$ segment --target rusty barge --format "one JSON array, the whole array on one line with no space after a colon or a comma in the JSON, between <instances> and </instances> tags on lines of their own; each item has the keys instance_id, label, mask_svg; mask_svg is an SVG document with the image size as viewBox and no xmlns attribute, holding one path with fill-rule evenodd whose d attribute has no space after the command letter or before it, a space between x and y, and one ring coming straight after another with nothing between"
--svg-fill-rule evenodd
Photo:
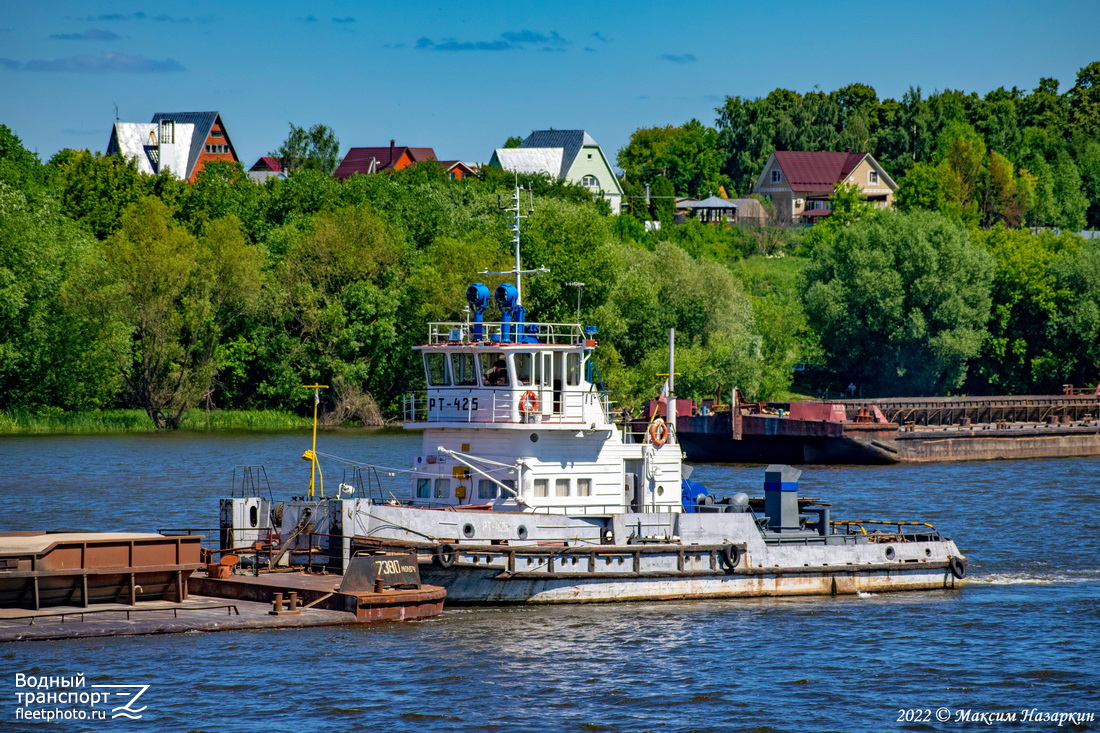
<instances>
[{"instance_id":1,"label":"rusty barge","mask_svg":"<svg viewBox=\"0 0 1100 733\"><path fill-rule=\"evenodd\" d=\"M950 461L1092 456L1100 453L1100 393L1074 394L1072 388L1062 395L856 399L827 402L776 402L746 403L735 391L728 405L716 405L710 399L697 407L686 400L678 402L677 431L687 461L701 463L882 464Z\"/></svg>"}]
</instances>

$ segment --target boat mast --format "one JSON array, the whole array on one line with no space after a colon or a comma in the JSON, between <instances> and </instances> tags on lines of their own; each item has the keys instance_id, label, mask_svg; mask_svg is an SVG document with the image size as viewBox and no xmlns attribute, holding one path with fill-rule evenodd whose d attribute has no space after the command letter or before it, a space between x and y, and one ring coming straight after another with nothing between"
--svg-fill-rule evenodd
<instances>
[{"instance_id":1,"label":"boat mast","mask_svg":"<svg viewBox=\"0 0 1100 733\"><path fill-rule=\"evenodd\" d=\"M675 329L670 327L669 334L669 363L667 409L666 418L672 430L675 431L676 421L676 409L675 386L674 382L675 378L675 371L674 367Z\"/></svg>"},{"instance_id":2,"label":"boat mast","mask_svg":"<svg viewBox=\"0 0 1100 733\"><path fill-rule=\"evenodd\" d=\"M521 221L533 215L533 191L529 188L529 206L526 214L522 214L521 203L521 191L525 189L518 184L518 175L512 198L512 206L508 208L498 205L500 210L511 214L508 225L512 232L512 241L514 245L514 267L511 271L491 272L486 270L479 274L488 275L513 275L517 294L516 302L520 304L524 303L521 280L521 274L549 273L548 269L544 267L531 270L523 270L521 266L520 244L521 228Z\"/></svg>"}]
</instances>

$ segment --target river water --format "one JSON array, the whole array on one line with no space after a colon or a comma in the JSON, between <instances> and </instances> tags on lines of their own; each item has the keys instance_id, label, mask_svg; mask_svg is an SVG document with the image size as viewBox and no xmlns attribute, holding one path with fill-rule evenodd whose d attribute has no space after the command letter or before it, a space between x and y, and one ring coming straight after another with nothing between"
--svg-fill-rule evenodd
<instances>
[{"instance_id":1,"label":"river water","mask_svg":"<svg viewBox=\"0 0 1100 733\"><path fill-rule=\"evenodd\" d=\"M804 468L802 492L834 503L834 517L929 521L948 534L971 559L969 582L961 591L826 598L767 599L548 607L504 607L451 610L427 622L373 626L109 638L0 644L0 728L8 730L283 731L663 731L1100 730L1100 459L1053 459L909 466ZM309 445L308 434L219 434L0 438L0 530L61 529L150 531L162 528L216 526L217 499L229 491L233 465L263 464L279 496L303 492L310 466L298 457ZM16 722L15 674L86 677L89 684L148 684L142 720L51 725ZM337 431L320 436L318 451L404 469L419 450L419 436ZM717 494L762 490L762 467L699 466L694 476ZM1044 718L1061 713L1093 714L1095 721L1060 726ZM324 462L330 487L342 475L336 463ZM985 722L996 713L1016 713L1017 721Z\"/></svg>"}]
</instances>

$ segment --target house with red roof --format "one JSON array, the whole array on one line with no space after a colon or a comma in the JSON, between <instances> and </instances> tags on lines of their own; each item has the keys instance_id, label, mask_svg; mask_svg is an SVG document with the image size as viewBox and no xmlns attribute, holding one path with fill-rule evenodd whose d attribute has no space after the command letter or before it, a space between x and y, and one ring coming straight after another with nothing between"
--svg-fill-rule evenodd
<instances>
[{"instance_id":1,"label":"house with red roof","mask_svg":"<svg viewBox=\"0 0 1100 733\"><path fill-rule=\"evenodd\" d=\"M838 184L854 184L861 190L868 201L878 208L892 208L898 186L870 153L842 152L774 151L769 158L753 189L753 193L763 195L773 203L778 221L789 223L811 223L831 213L829 199Z\"/></svg>"},{"instance_id":2,"label":"house with red roof","mask_svg":"<svg viewBox=\"0 0 1100 733\"><path fill-rule=\"evenodd\" d=\"M256 162L248 171L248 176L260 184L271 178L276 178L285 179L280 159L275 156L261 156Z\"/></svg>"},{"instance_id":3,"label":"house with red roof","mask_svg":"<svg viewBox=\"0 0 1100 733\"><path fill-rule=\"evenodd\" d=\"M344 180L358 173L367 174L385 171L398 171L425 160L438 160L434 151L431 147L416 147L396 146L394 140L390 140L390 147L363 147L351 148L333 174L338 180Z\"/></svg>"}]
</instances>

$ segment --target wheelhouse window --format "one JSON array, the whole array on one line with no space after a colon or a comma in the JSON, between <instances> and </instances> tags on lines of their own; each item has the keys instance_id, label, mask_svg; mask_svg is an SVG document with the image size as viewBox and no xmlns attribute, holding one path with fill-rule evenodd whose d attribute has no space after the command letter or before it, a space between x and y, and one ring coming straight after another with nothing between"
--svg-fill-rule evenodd
<instances>
[{"instance_id":1,"label":"wheelhouse window","mask_svg":"<svg viewBox=\"0 0 1100 733\"><path fill-rule=\"evenodd\" d=\"M499 493L499 488L496 483L488 479L480 479L478 483L478 499L496 499Z\"/></svg>"},{"instance_id":2,"label":"wheelhouse window","mask_svg":"<svg viewBox=\"0 0 1100 733\"><path fill-rule=\"evenodd\" d=\"M479 380L476 356L471 353L456 353L451 355L452 369L454 377L454 383L459 386L475 386L479 385Z\"/></svg>"},{"instance_id":3,"label":"wheelhouse window","mask_svg":"<svg viewBox=\"0 0 1100 733\"><path fill-rule=\"evenodd\" d=\"M509 382L506 360L504 352L480 353L481 367L485 381L488 386L508 386Z\"/></svg>"},{"instance_id":4,"label":"wheelhouse window","mask_svg":"<svg viewBox=\"0 0 1100 733\"><path fill-rule=\"evenodd\" d=\"M566 353L566 372L567 384L570 386L576 386L580 384L581 365L581 359L580 354L574 353Z\"/></svg>"},{"instance_id":5,"label":"wheelhouse window","mask_svg":"<svg viewBox=\"0 0 1100 733\"><path fill-rule=\"evenodd\" d=\"M417 478L416 498L432 498L432 479L426 478Z\"/></svg>"},{"instance_id":6,"label":"wheelhouse window","mask_svg":"<svg viewBox=\"0 0 1100 733\"><path fill-rule=\"evenodd\" d=\"M555 481L555 496L562 497L569 496L570 492L570 478L557 478Z\"/></svg>"},{"instance_id":7,"label":"wheelhouse window","mask_svg":"<svg viewBox=\"0 0 1100 733\"><path fill-rule=\"evenodd\" d=\"M435 498L450 498L450 479L435 479Z\"/></svg>"},{"instance_id":8,"label":"wheelhouse window","mask_svg":"<svg viewBox=\"0 0 1100 733\"><path fill-rule=\"evenodd\" d=\"M541 479L534 479L534 497L548 497L548 479L543 478Z\"/></svg>"},{"instance_id":9,"label":"wheelhouse window","mask_svg":"<svg viewBox=\"0 0 1100 733\"><path fill-rule=\"evenodd\" d=\"M447 368L447 363L446 354L437 352L433 353L425 353L424 358L427 381L429 386L450 386L451 382Z\"/></svg>"},{"instance_id":10,"label":"wheelhouse window","mask_svg":"<svg viewBox=\"0 0 1100 733\"><path fill-rule=\"evenodd\" d=\"M591 489L592 479L588 478L579 478L577 481L577 496L592 496Z\"/></svg>"},{"instance_id":11,"label":"wheelhouse window","mask_svg":"<svg viewBox=\"0 0 1100 733\"><path fill-rule=\"evenodd\" d=\"M516 353L513 357L513 361L517 380L519 385L526 386L532 384L532 375L533 365L535 361L532 354L528 353Z\"/></svg>"}]
</instances>

